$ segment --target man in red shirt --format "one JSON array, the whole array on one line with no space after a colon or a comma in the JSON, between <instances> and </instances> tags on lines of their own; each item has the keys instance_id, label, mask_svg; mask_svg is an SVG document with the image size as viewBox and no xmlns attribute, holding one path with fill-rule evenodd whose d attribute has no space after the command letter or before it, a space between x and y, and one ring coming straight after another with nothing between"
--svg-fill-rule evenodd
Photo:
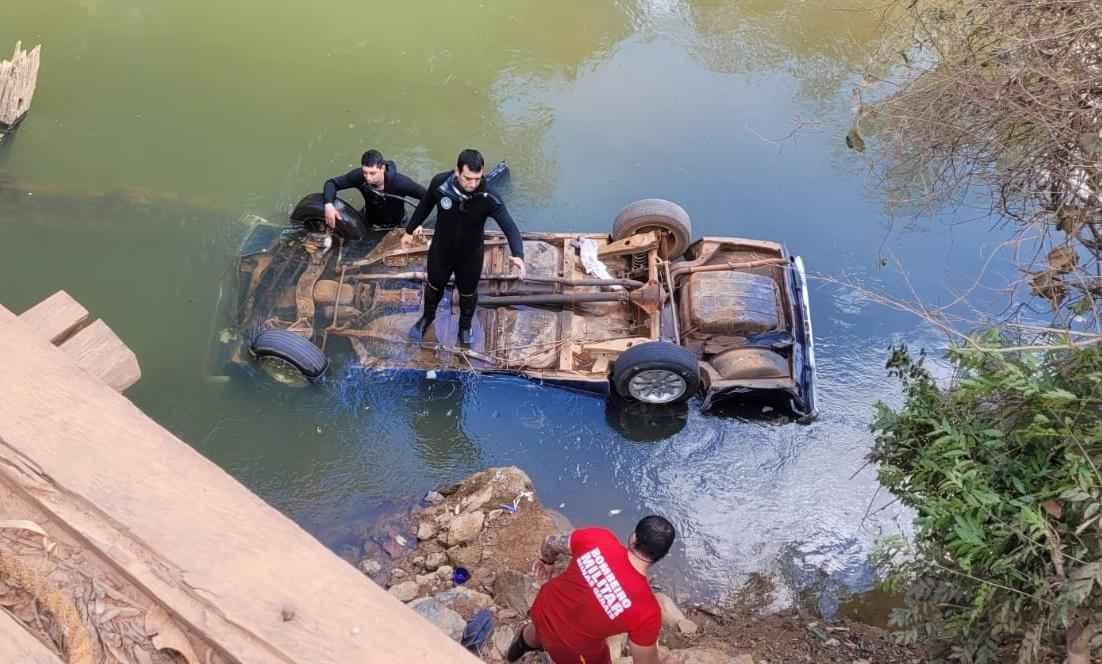
<instances>
[{"instance_id":1,"label":"man in red shirt","mask_svg":"<svg viewBox=\"0 0 1102 664\"><path fill-rule=\"evenodd\" d=\"M507 662L515 662L531 650L546 650L555 664L610 664L610 654L605 639L626 632L634 664L659 664L657 642L661 624L661 610L646 577L648 568L667 554L675 538L675 528L666 518L652 515L639 521L625 548L610 530L599 528L579 529L563 535L548 537L541 549L540 560L535 563L537 575L545 578L560 555L570 555L573 559L565 572L544 584L536 597L530 613L532 621L517 633L506 655Z\"/></svg>"}]
</instances>

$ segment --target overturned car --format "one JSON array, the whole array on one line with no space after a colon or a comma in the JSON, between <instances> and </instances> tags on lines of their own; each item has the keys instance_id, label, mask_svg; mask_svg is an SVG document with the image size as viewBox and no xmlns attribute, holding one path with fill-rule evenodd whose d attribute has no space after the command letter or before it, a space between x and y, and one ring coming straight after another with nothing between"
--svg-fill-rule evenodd
<instances>
[{"instance_id":1,"label":"overturned car","mask_svg":"<svg viewBox=\"0 0 1102 664\"><path fill-rule=\"evenodd\" d=\"M693 242L689 216L679 205L658 198L629 204L615 219L608 233L524 233L527 278L510 274L506 241L500 233L487 233L477 315L470 345L457 345L458 297L453 287L440 305L432 332L415 342L407 334L421 313L428 243L403 249L401 229L370 233L347 204L340 205L342 220L334 236L327 235L310 215L309 196L292 215L305 224L279 227L257 218L238 256L230 328L220 335L219 361L237 365L272 358L312 381L322 379L339 338L366 370L466 371L524 376L532 380L647 405L678 404L700 395L704 410L722 402L776 402L800 419L816 414L814 349L803 263L778 243L729 237L703 237ZM342 226L359 236L359 241L345 241Z\"/></svg>"}]
</instances>

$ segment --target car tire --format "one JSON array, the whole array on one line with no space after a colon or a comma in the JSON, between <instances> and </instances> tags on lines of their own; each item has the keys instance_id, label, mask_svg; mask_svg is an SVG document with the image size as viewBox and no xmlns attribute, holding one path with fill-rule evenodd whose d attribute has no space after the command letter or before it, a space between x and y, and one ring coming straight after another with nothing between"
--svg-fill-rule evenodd
<instances>
[{"instance_id":1,"label":"car tire","mask_svg":"<svg viewBox=\"0 0 1102 664\"><path fill-rule=\"evenodd\" d=\"M618 395L625 399L655 405L684 403L699 391L701 384L700 370L697 357L683 347L668 342L656 341L642 344L629 348L616 359L611 376L612 385Z\"/></svg>"},{"instance_id":2,"label":"car tire","mask_svg":"<svg viewBox=\"0 0 1102 664\"><path fill-rule=\"evenodd\" d=\"M302 198L290 214L290 220L303 224L310 231L319 232L325 229L324 205L325 205L323 193L312 193ZM366 235L366 225L361 213L344 200L338 197L334 203L338 213L338 219L334 230L335 234L347 241L361 241Z\"/></svg>"},{"instance_id":3,"label":"car tire","mask_svg":"<svg viewBox=\"0 0 1102 664\"><path fill-rule=\"evenodd\" d=\"M690 217L682 207L670 201L662 199L642 199L627 206L617 215L613 223L612 240L619 240L650 231L659 231L660 237L659 256L667 260L679 257L686 251L692 240L692 229Z\"/></svg>"},{"instance_id":4,"label":"car tire","mask_svg":"<svg viewBox=\"0 0 1102 664\"><path fill-rule=\"evenodd\" d=\"M286 330L267 330L262 332L253 339L250 348L253 355L258 358L269 357L279 358L295 367L311 382L319 380L328 369L329 361L325 354L314 344L304 337Z\"/></svg>"}]
</instances>

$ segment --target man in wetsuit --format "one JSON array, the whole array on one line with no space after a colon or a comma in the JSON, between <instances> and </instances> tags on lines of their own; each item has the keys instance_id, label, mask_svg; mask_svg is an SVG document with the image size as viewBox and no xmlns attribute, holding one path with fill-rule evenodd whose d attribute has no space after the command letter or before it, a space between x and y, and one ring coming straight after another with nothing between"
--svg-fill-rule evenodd
<instances>
[{"instance_id":1,"label":"man in wetsuit","mask_svg":"<svg viewBox=\"0 0 1102 664\"><path fill-rule=\"evenodd\" d=\"M395 227L401 225L405 218L405 196L419 200L425 195L425 188L410 178L400 173L393 161L386 161L380 151L371 149L362 154L361 167L345 174L328 179L323 188L325 222L330 229L335 227L339 214L334 204L338 191L353 188L359 190L365 201L363 216L368 226L385 227Z\"/></svg>"},{"instance_id":2,"label":"man in wetsuit","mask_svg":"<svg viewBox=\"0 0 1102 664\"><path fill-rule=\"evenodd\" d=\"M538 577L546 578L560 555L571 556L572 560L565 571L542 586L530 610L532 621L518 631L506 654L507 662L515 662L532 650L545 650L556 664L610 664L610 653L605 639L626 632L634 664L660 664L657 642L662 623L661 609L646 576L648 568L667 554L675 538L674 526L662 516L651 515L641 519L624 547L612 532L602 528L589 528L547 538L534 565Z\"/></svg>"},{"instance_id":3,"label":"man in wetsuit","mask_svg":"<svg viewBox=\"0 0 1102 664\"><path fill-rule=\"evenodd\" d=\"M492 216L506 236L511 254L510 260L523 281L526 275L521 236L502 199L483 182L484 159L477 150L466 149L459 154L455 170L441 173L433 177L424 196L409 221L402 242L407 248L425 236L421 225L433 208L437 208L437 221L428 254L428 270L423 313L411 331L411 336L422 339L431 327L437 308L449 279L454 274L459 297L460 311L458 338L460 344L469 345L471 340L471 327L476 309L478 286L483 265L483 239L486 220Z\"/></svg>"}]
</instances>

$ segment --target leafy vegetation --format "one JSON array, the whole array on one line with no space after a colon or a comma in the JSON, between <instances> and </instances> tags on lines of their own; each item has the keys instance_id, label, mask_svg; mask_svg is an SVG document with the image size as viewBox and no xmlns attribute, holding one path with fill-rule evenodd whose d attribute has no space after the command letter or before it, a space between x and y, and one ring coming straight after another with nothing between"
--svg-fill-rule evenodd
<instances>
[{"instance_id":1,"label":"leafy vegetation","mask_svg":"<svg viewBox=\"0 0 1102 664\"><path fill-rule=\"evenodd\" d=\"M1046 652L1067 653L1070 662L1086 663L1101 644L1098 629L1102 624L1102 375L1102 349L1091 347L1043 352L1000 352L969 347L952 350L948 357L957 374L949 386L939 386L928 369L904 347L893 348L888 370L903 383L905 403L898 411L879 403L873 426L876 442L868 458L878 465L880 482L916 513L914 542L887 542L881 556L890 563L889 585L905 593L906 606L894 616L906 640L925 643L934 658L976 663L1006 661L1006 650L1016 650L1019 663L1040 662ZM983 338L983 348L997 347L1002 341L995 332Z\"/></svg>"}]
</instances>

